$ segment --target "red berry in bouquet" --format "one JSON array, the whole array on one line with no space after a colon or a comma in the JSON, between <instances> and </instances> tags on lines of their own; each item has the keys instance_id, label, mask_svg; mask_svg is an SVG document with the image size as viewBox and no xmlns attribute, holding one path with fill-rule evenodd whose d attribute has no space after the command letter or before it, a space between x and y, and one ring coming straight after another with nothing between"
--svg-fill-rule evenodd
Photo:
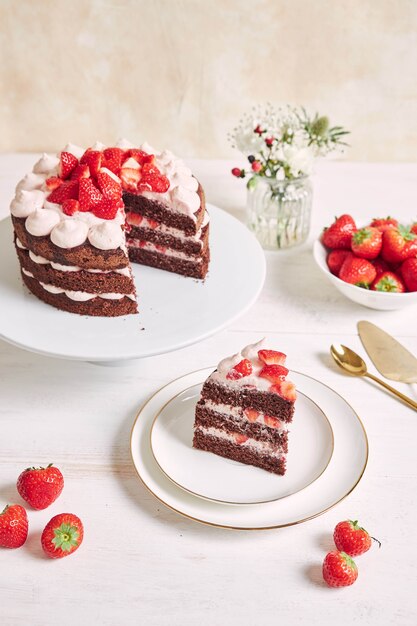
<instances>
[{"instance_id":1,"label":"red berry in bouquet","mask_svg":"<svg viewBox=\"0 0 417 626\"><path fill-rule=\"evenodd\" d=\"M0 547L13 548L21 547L26 541L28 533L28 521L25 509L20 505L7 505L0 514Z\"/></svg>"},{"instance_id":2,"label":"red berry in bouquet","mask_svg":"<svg viewBox=\"0 0 417 626\"><path fill-rule=\"evenodd\" d=\"M379 229L371 227L366 227L355 231L352 237L351 248L355 255L370 260L377 258L382 248L382 234Z\"/></svg>"},{"instance_id":3,"label":"red berry in bouquet","mask_svg":"<svg viewBox=\"0 0 417 626\"><path fill-rule=\"evenodd\" d=\"M410 258L405 260L401 266L401 274L404 282L409 292L417 291L417 258Z\"/></svg>"},{"instance_id":4,"label":"red berry in bouquet","mask_svg":"<svg viewBox=\"0 0 417 626\"><path fill-rule=\"evenodd\" d=\"M375 291L385 292L400 293L404 293L406 289L405 285L399 276L399 275L393 272L387 271L379 275L372 284L371 289Z\"/></svg>"},{"instance_id":5,"label":"red berry in bouquet","mask_svg":"<svg viewBox=\"0 0 417 626\"><path fill-rule=\"evenodd\" d=\"M348 250L341 250L335 249L337 250L332 250L329 254L327 258L327 263L330 270L334 275L338 276L342 265L346 258L346 257L351 255L351 252Z\"/></svg>"},{"instance_id":6,"label":"red berry in bouquet","mask_svg":"<svg viewBox=\"0 0 417 626\"><path fill-rule=\"evenodd\" d=\"M336 219L335 220L332 225L324 230L322 236L322 243L327 247L331 249L351 249L351 244L352 236L356 229L356 225L352 217L348 214L344 214Z\"/></svg>"},{"instance_id":7,"label":"red berry in bouquet","mask_svg":"<svg viewBox=\"0 0 417 626\"><path fill-rule=\"evenodd\" d=\"M64 485L63 475L59 469L51 464L44 468L28 468L21 473L17 481L17 489L21 497L35 509L40 510L46 508L56 500L62 492Z\"/></svg>"},{"instance_id":8,"label":"red berry in bouquet","mask_svg":"<svg viewBox=\"0 0 417 626\"><path fill-rule=\"evenodd\" d=\"M417 235L412 232L410 228L401 225L396 228L391 228L383 232L382 246L382 250L381 254L383 259L389 263L394 263L401 262L408 258L413 257L417 255Z\"/></svg>"},{"instance_id":9,"label":"red berry in bouquet","mask_svg":"<svg viewBox=\"0 0 417 626\"><path fill-rule=\"evenodd\" d=\"M366 288L369 288L375 279L376 275L376 271L375 268L370 261L357 257L352 254L346 258L339 272L339 278L344 281L351 284Z\"/></svg>"},{"instance_id":10,"label":"red berry in bouquet","mask_svg":"<svg viewBox=\"0 0 417 626\"><path fill-rule=\"evenodd\" d=\"M354 557L358 556L368 551L371 547L373 539L366 530L359 525L357 520L345 520L336 525L333 536L336 547L347 554Z\"/></svg>"},{"instance_id":11,"label":"red berry in bouquet","mask_svg":"<svg viewBox=\"0 0 417 626\"><path fill-rule=\"evenodd\" d=\"M327 554L324 560L322 568L323 577L326 583L331 587L343 587L352 585L356 580L358 576L357 566L351 557L343 551L334 551Z\"/></svg>"}]
</instances>

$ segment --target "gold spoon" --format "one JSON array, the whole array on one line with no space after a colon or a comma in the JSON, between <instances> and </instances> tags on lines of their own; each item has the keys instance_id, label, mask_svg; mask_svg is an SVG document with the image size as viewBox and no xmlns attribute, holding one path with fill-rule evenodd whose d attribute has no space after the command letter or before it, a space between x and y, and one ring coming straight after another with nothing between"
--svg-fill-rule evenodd
<instances>
[{"instance_id":1,"label":"gold spoon","mask_svg":"<svg viewBox=\"0 0 417 626\"><path fill-rule=\"evenodd\" d=\"M355 376L362 376L370 378L398 397L415 410L417 410L417 402L406 396L379 378L368 372L366 364L360 356L352 350L347 347L340 344L331 344L330 351L332 356L335 361L342 369Z\"/></svg>"}]
</instances>

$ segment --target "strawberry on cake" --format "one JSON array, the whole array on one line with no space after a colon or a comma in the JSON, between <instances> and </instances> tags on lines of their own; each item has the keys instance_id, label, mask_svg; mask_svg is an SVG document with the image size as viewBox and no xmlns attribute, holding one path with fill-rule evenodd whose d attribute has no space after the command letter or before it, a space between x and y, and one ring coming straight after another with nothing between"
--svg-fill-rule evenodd
<instances>
[{"instance_id":1,"label":"strawberry on cake","mask_svg":"<svg viewBox=\"0 0 417 626\"><path fill-rule=\"evenodd\" d=\"M286 455L288 451L288 425L293 418L296 393L294 384L287 379L288 370L285 366L286 355L277 351L265 349L263 340L259 343L247 346L239 353L220 362L217 368L204 383L199 401L196 407L193 446L236 461L255 466L276 474L283 475L286 470Z\"/></svg>"},{"instance_id":2,"label":"strawberry on cake","mask_svg":"<svg viewBox=\"0 0 417 626\"><path fill-rule=\"evenodd\" d=\"M107 148L99 143L85 150L69 143L57 157L44 154L18 185L10 208L15 232L15 244L24 283L41 300L63 310L87 315L118 316L137 312L136 294L129 260L195 278L205 278L209 262L209 221L202 188L182 161L167 150L160 153L144 143L139 149L123 139L116 146Z\"/></svg>"}]
</instances>

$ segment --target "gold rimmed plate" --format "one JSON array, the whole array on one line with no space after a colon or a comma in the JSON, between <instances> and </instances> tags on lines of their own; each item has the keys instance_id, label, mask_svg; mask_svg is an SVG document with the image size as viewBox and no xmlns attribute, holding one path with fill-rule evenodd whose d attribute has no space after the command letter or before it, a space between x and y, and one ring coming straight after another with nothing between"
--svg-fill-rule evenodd
<instances>
[{"instance_id":1,"label":"gold rimmed plate","mask_svg":"<svg viewBox=\"0 0 417 626\"><path fill-rule=\"evenodd\" d=\"M165 505L188 518L213 526L243 530L257 530L283 527L304 522L323 513L345 498L358 484L365 470L368 457L368 443L366 433L361 421L353 409L341 396L319 381L298 372L291 372L291 377L300 393L320 408L330 423L334 438L333 453L327 466L319 477L310 484L296 492L270 502L246 504L228 504L199 497L180 487L163 472L154 457L150 443L152 427L156 416L176 397L195 388L194 393L211 372L212 367L186 375L173 381L155 393L138 412L132 429L131 440L131 456L139 477L150 492ZM291 439L288 464L291 458Z\"/></svg>"},{"instance_id":2,"label":"gold rimmed plate","mask_svg":"<svg viewBox=\"0 0 417 626\"><path fill-rule=\"evenodd\" d=\"M332 428L325 414L315 402L299 391L296 404L296 412L294 421L290 426L290 452L285 476L278 476L255 467L236 462L192 447L194 415L202 384L200 383L182 391L165 404L157 414L151 429L150 444L155 460L163 472L176 484L194 495L218 502L241 505L266 503L287 497L303 489L319 478L331 460L334 444Z\"/></svg>"}]
</instances>

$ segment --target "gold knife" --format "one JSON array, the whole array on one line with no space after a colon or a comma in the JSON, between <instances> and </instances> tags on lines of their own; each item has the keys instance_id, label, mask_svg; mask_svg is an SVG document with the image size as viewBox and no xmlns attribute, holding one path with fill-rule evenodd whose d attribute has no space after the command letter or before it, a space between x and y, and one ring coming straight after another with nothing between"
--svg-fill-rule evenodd
<instances>
[{"instance_id":1,"label":"gold knife","mask_svg":"<svg viewBox=\"0 0 417 626\"><path fill-rule=\"evenodd\" d=\"M396 340L390 335L375 325L367 321L359 321L357 325L360 338L369 356L380 373L385 377L395 381L410 383L417 383L417 358L413 355Z\"/></svg>"}]
</instances>

